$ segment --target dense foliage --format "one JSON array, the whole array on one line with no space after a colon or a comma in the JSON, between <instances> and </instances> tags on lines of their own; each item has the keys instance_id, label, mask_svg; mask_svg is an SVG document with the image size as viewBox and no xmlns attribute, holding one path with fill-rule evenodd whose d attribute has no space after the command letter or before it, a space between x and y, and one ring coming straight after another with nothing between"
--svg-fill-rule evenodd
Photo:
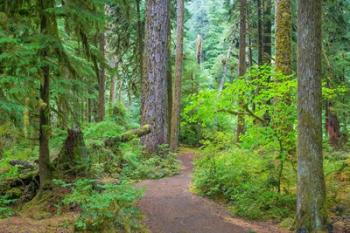
<instances>
[{"instance_id":1,"label":"dense foliage","mask_svg":"<svg viewBox=\"0 0 350 233\"><path fill-rule=\"evenodd\" d=\"M185 1L184 39L175 37L176 13L175 1L126 0L0 0L0 218L36 212L40 219L71 211L80 213L75 222L76 231L102 232L109 227L118 232L143 232L141 212L135 207L143 192L132 186L142 179L157 179L178 174L180 167L174 148L154 140L170 141L172 130L170 125L176 117L180 127L180 143L201 148L194 167L193 185L195 193L228 203L234 214L245 218L283 221L287 227L293 228L297 193L298 160L297 155L298 126L297 39L297 1L246 0L195 0ZM328 209L331 223L350 214L350 146L349 142L350 90L350 2L341 0L324 0L322 31L322 59L322 140ZM281 70L277 39L286 45L287 68ZM290 12L281 12L286 25L278 26L278 11L277 2L289 3ZM164 20L158 24L148 5L162 10ZM184 41L184 50L176 54L181 64L175 64L175 54L179 45L175 38ZM180 105L181 119L171 114L174 102ZM174 90L176 78L180 78L181 89ZM154 151L144 151L151 143ZM182 100L174 99L176 91Z\"/></svg>"}]
</instances>

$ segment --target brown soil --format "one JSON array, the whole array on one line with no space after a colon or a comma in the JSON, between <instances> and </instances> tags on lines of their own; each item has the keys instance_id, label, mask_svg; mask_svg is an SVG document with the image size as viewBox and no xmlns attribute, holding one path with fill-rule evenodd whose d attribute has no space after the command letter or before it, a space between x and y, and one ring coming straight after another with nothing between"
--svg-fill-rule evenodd
<instances>
[{"instance_id":1,"label":"brown soil","mask_svg":"<svg viewBox=\"0 0 350 233\"><path fill-rule=\"evenodd\" d=\"M152 233L247 233L251 232L262 233L287 233L288 231L281 229L275 225L270 223L256 222L249 222L239 218L232 218L224 207L210 200L198 196L190 192L191 177L192 171L192 160L195 153L189 152L183 152L179 159L182 161L183 167L181 173L176 176L159 180L149 180L141 182L138 186L146 189L145 194L139 205L145 216L145 223Z\"/></svg>"},{"instance_id":2,"label":"brown soil","mask_svg":"<svg viewBox=\"0 0 350 233\"><path fill-rule=\"evenodd\" d=\"M0 233L73 233L74 231L72 221L76 220L77 214L71 213L67 213L60 216L55 216L48 219L39 220L35 220L31 218L19 217L13 217L5 219L0 221Z\"/></svg>"}]
</instances>

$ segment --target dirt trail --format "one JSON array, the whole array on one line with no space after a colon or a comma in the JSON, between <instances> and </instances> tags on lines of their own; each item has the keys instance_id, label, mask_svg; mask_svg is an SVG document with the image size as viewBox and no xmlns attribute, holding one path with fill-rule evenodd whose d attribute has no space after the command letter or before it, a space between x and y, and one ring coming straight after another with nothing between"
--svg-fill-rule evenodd
<instances>
[{"instance_id":1,"label":"dirt trail","mask_svg":"<svg viewBox=\"0 0 350 233\"><path fill-rule=\"evenodd\" d=\"M138 205L146 216L145 223L153 233L248 233L252 232L261 233L287 233L272 224L266 223L250 222L237 218L232 218L223 207L210 200L195 195L189 191L192 171L192 161L194 154L190 152L185 152L180 156L183 166L181 173L176 176L159 180L149 180L141 182L138 186L146 188L145 195Z\"/></svg>"}]
</instances>

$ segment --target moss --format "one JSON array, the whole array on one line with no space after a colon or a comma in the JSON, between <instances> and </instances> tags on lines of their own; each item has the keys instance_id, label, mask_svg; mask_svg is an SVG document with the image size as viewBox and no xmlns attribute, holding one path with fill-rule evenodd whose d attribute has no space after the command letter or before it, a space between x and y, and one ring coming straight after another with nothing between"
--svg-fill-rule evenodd
<instances>
[{"instance_id":1,"label":"moss","mask_svg":"<svg viewBox=\"0 0 350 233\"><path fill-rule=\"evenodd\" d=\"M292 24L291 9L291 5L290 0L281 0L277 3L276 22L277 25L276 30L276 68L280 71L285 74L289 74L292 72L291 63L291 46L292 38L291 40L292 32Z\"/></svg>"},{"instance_id":2,"label":"moss","mask_svg":"<svg viewBox=\"0 0 350 233\"><path fill-rule=\"evenodd\" d=\"M23 192L23 190L22 189L18 187L13 187L15 188L12 188L6 192L6 196L10 197L11 198L20 198L22 196Z\"/></svg>"}]
</instances>

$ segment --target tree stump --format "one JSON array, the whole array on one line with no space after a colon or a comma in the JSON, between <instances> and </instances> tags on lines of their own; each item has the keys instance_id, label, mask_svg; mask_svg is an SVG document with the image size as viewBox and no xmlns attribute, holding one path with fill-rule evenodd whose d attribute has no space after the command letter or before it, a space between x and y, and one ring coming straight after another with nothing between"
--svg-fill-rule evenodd
<instances>
[{"instance_id":1,"label":"tree stump","mask_svg":"<svg viewBox=\"0 0 350 233\"><path fill-rule=\"evenodd\" d=\"M74 128L68 130L68 135L60 152L57 158L54 163L54 167L59 171L64 172L64 174L75 174L81 173L87 170L89 166L89 158L86 146L84 140L83 134L80 128Z\"/></svg>"}]
</instances>

